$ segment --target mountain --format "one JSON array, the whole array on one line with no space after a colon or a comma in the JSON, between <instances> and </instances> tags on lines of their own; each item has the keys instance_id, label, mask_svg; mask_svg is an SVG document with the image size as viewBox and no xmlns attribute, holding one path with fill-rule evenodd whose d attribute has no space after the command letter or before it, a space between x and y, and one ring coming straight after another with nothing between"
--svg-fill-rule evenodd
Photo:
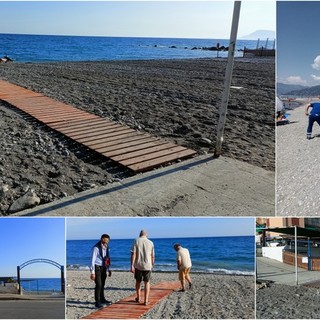
<instances>
[{"instance_id":1,"label":"mountain","mask_svg":"<svg viewBox=\"0 0 320 320\"><path fill-rule=\"evenodd\" d=\"M267 38L270 40L271 40L275 39L276 35L275 31L269 30L257 30L252 33L251 34L240 37L240 39L249 40L258 40L258 39L262 40L266 40Z\"/></svg>"},{"instance_id":2,"label":"mountain","mask_svg":"<svg viewBox=\"0 0 320 320\"><path fill-rule=\"evenodd\" d=\"M299 85L286 84L278 82L277 85L277 95L285 95L293 91L297 91L309 88L305 86Z\"/></svg>"},{"instance_id":3,"label":"mountain","mask_svg":"<svg viewBox=\"0 0 320 320\"><path fill-rule=\"evenodd\" d=\"M288 95L292 95L302 97L316 97L320 96L320 85L316 85L318 86L309 87L302 89L298 90L294 90L287 93Z\"/></svg>"}]
</instances>

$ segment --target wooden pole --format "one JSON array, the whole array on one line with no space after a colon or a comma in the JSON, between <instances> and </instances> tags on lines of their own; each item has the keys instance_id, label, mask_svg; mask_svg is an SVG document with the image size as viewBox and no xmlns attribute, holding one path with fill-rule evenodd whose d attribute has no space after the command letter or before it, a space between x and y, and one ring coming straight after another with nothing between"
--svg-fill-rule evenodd
<instances>
[{"instance_id":1,"label":"wooden pole","mask_svg":"<svg viewBox=\"0 0 320 320\"><path fill-rule=\"evenodd\" d=\"M241 1L235 1L234 4L233 17L231 31L229 47L228 54L228 58L226 71L224 88L222 96L221 104L219 110L219 118L217 128L217 135L214 156L218 158L221 154L221 150L222 146L224 129L225 125L227 109L229 97L231 82L233 67L236 42L238 29L239 19L240 13Z\"/></svg>"}]
</instances>

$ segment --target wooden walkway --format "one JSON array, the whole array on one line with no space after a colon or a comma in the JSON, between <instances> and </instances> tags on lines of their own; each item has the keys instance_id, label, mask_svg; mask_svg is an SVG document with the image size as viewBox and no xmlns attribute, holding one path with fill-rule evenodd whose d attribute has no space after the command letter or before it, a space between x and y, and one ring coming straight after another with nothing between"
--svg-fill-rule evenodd
<instances>
[{"instance_id":1,"label":"wooden walkway","mask_svg":"<svg viewBox=\"0 0 320 320\"><path fill-rule=\"evenodd\" d=\"M84 319L138 319L144 314L154 307L159 301L167 296L180 287L180 282L161 282L151 287L149 299L150 303L146 306L142 303L135 302L136 294L130 296L111 305L98 310L83 318ZM142 291L141 293L143 298L144 291Z\"/></svg>"},{"instance_id":2,"label":"wooden walkway","mask_svg":"<svg viewBox=\"0 0 320 320\"><path fill-rule=\"evenodd\" d=\"M2 80L0 80L0 100L5 101L36 119L42 123L90 149L95 151L130 169L135 172L146 171L173 161L190 157L197 153L193 150L183 147L135 130L131 128L81 110L61 102L54 100L43 95Z\"/></svg>"}]
</instances>

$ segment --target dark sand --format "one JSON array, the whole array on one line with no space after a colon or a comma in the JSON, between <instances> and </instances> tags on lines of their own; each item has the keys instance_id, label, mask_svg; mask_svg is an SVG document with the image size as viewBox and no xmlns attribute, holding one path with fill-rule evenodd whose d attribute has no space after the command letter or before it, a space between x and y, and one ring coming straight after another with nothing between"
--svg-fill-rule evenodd
<instances>
[{"instance_id":1,"label":"dark sand","mask_svg":"<svg viewBox=\"0 0 320 320\"><path fill-rule=\"evenodd\" d=\"M215 141L215 133L219 107L223 88L226 60L201 59L197 60L137 61L94 62L82 63L9 63L0 65L0 79L6 80L93 113L195 149L201 153L212 152ZM33 189L44 203L91 188L109 183L130 175L117 169L107 161L87 153L78 146L65 140L58 135L33 122L28 121L11 109L0 103L0 173L0 213L5 214L13 200L22 196L28 187ZM231 93L223 146L223 155L250 163L268 170L274 171L275 144L274 115L275 83L274 59L238 59L235 64L232 85L243 89L231 89ZM211 139L212 145L204 143L203 138Z\"/></svg>"},{"instance_id":2,"label":"dark sand","mask_svg":"<svg viewBox=\"0 0 320 320\"><path fill-rule=\"evenodd\" d=\"M256 319L319 319L320 315L320 292L319 288L307 287L301 285L299 286L292 286L288 285L271 283L269 287L257 290L256 305Z\"/></svg>"}]
</instances>

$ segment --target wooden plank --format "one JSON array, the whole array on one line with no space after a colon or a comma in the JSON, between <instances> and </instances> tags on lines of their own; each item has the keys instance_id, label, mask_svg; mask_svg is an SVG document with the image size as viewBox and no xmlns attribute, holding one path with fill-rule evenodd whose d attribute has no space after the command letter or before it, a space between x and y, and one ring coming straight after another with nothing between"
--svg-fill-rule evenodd
<instances>
[{"instance_id":1,"label":"wooden plank","mask_svg":"<svg viewBox=\"0 0 320 320\"><path fill-rule=\"evenodd\" d=\"M128 128L130 127L126 127L122 126L124 127L119 128L101 131L102 130L96 130L92 131L87 134L70 134L70 137L74 139L78 139L85 138L95 137L99 138L102 134L106 134L111 137L112 136L118 135L119 133L130 132L135 132L135 130Z\"/></svg>"},{"instance_id":2,"label":"wooden plank","mask_svg":"<svg viewBox=\"0 0 320 320\"><path fill-rule=\"evenodd\" d=\"M70 120L70 119L59 119L61 120L51 121L46 123L46 126L47 124L50 128L49 124L52 125L50 124L54 124L66 122ZM71 120L76 119L89 120L93 118L89 116L81 116L83 117L78 118L80 117L72 118Z\"/></svg>"},{"instance_id":3,"label":"wooden plank","mask_svg":"<svg viewBox=\"0 0 320 320\"><path fill-rule=\"evenodd\" d=\"M151 160L134 164L128 166L130 169L136 172L140 172L149 170L161 165L162 165L175 160L182 159L195 155L197 153L194 151L189 149L185 149L187 150L179 152L178 153Z\"/></svg>"},{"instance_id":4,"label":"wooden plank","mask_svg":"<svg viewBox=\"0 0 320 320\"><path fill-rule=\"evenodd\" d=\"M150 142L148 142L142 141L140 144L131 146L126 148L123 147L108 151L102 153L106 156L109 157L113 160L116 161L120 161L113 158L121 155L125 157L126 158L134 158L131 156L132 152L136 152L140 154L147 152L144 150L149 149L151 148L149 147L159 148L165 144L167 143L165 141L157 140L150 140ZM126 159L121 159L124 160Z\"/></svg>"},{"instance_id":5,"label":"wooden plank","mask_svg":"<svg viewBox=\"0 0 320 320\"><path fill-rule=\"evenodd\" d=\"M62 121L65 121L71 119L86 119L91 117L88 115L83 115L69 116L57 115L59 116L45 117L37 117L39 120L45 123L54 123ZM30 115L32 115L31 113Z\"/></svg>"},{"instance_id":6,"label":"wooden plank","mask_svg":"<svg viewBox=\"0 0 320 320\"><path fill-rule=\"evenodd\" d=\"M58 124L54 127L57 129L66 132L69 130L77 130L82 128L91 127L95 126L94 127L102 125L108 125L110 126L115 124L114 122L106 121L102 118L94 119L93 117L92 120L88 121L88 120L81 121L81 123L73 123L73 121L72 120L67 123L62 124L60 125Z\"/></svg>"},{"instance_id":7,"label":"wooden plank","mask_svg":"<svg viewBox=\"0 0 320 320\"><path fill-rule=\"evenodd\" d=\"M139 155L133 158L131 158L124 160L118 161L123 165L128 166L142 162L144 162L150 160L156 160L160 158L168 156L172 154L176 154L178 153L186 150L186 148L181 146L175 146L168 149L162 150L148 154L143 155Z\"/></svg>"},{"instance_id":8,"label":"wooden plank","mask_svg":"<svg viewBox=\"0 0 320 320\"><path fill-rule=\"evenodd\" d=\"M90 132L90 130L95 129L102 129L100 130L106 129L106 130L124 127L122 125L115 122L113 123L105 122L107 123L102 122L98 123L94 124L96 125L88 125L90 124L79 126L76 128L70 127L72 128L61 129L59 130L65 134L79 134L85 132Z\"/></svg>"},{"instance_id":9,"label":"wooden plank","mask_svg":"<svg viewBox=\"0 0 320 320\"><path fill-rule=\"evenodd\" d=\"M135 138L133 137L142 136L146 136L146 135L139 132L130 132L132 131L116 135L110 137L110 135L108 134L102 134L99 138L93 137L85 138L81 139L77 139L77 141L91 147L98 146L99 146L107 141L107 142L114 141L118 141L125 140L126 138L129 140Z\"/></svg>"},{"instance_id":10,"label":"wooden plank","mask_svg":"<svg viewBox=\"0 0 320 320\"><path fill-rule=\"evenodd\" d=\"M146 307L144 304L135 302L136 295L134 294L119 301L109 306L100 309L83 318L84 319L138 319L154 307L158 303L176 290L180 287L180 282L163 282L156 284L151 287L149 298L149 303ZM143 290L142 295L143 297Z\"/></svg>"},{"instance_id":11,"label":"wooden plank","mask_svg":"<svg viewBox=\"0 0 320 320\"><path fill-rule=\"evenodd\" d=\"M67 127L74 124L80 123L84 123L88 122L89 123L92 121L96 120L98 117L93 114L91 114L91 117L86 119L73 119L65 121L61 121L56 123L52 123L48 124L49 127L55 130L59 131L59 128L62 128Z\"/></svg>"},{"instance_id":12,"label":"wooden plank","mask_svg":"<svg viewBox=\"0 0 320 320\"><path fill-rule=\"evenodd\" d=\"M152 142L156 145L163 143L159 140L156 140L151 137L141 137L137 136L136 139L134 139L128 142L124 142L120 144L114 142L110 143L106 143L105 146L102 146L98 148L96 146L95 150L99 151L102 154L104 154L111 151L118 150L122 148L131 147L129 146L134 146L139 147L137 146L142 146L146 143L150 143Z\"/></svg>"},{"instance_id":13,"label":"wooden plank","mask_svg":"<svg viewBox=\"0 0 320 320\"><path fill-rule=\"evenodd\" d=\"M171 143L165 143L165 141L162 141L161 144L154 146L154 143L145 143L140 147L143 149L139 149L137 146L132 147L124 148L104 153L109 156L107 157L112 157L112 160L117 161L125 160L127 159L134 158L148 154L167 149L174 147L175 145Z\"/></svg>"}]
</instances>

